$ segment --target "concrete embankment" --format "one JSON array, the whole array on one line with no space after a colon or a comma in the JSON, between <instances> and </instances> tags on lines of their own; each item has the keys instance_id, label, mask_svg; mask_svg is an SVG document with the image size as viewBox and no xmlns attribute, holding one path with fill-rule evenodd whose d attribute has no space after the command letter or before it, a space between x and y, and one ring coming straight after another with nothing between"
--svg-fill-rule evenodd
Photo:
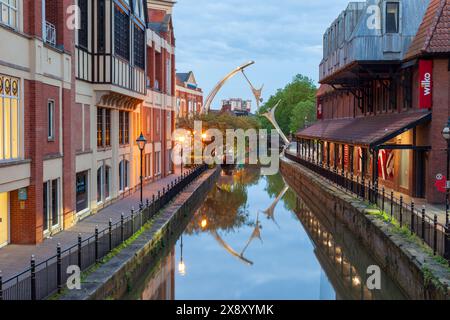
<instances>
[{"instance_id":1,"label":"concrete embankment","mask_svg":"<svg viewBox=\"0 0 450 320\"><path fill-rule=\"evenodd\" d=\"M282 158L280 166L282 175L290 186L303 200L310 210L318 212L325 217L330 217L330 221L336 219L342 222L359 240L369 251L382 269L388 274L411 299L449 299L450 269L444 266L423 249L424 247L396 232L393 226L377 217L373 208L367 203L345 192L325 179L302 166L288 159Z\"/></svg>"},{"instance_id":2,"label":"concrete embankment","mask_svg":"<svg viewBox=\"0 0 450 320\"><path fill-rule=\"evenodd\" d=\"M82 281L81 290L72 290L64 292L59 299L64 300L90 300L119 299L124 296L129 289L135 286L142 274L155 266L163 254L173 245L185 228L195 210L202 202L215 183L220 173L220 168L209 169L193 182L156 216L150 227L146 230L133 242L124 248L109 260L87 275Z\"/></svg>"}]
</instances>

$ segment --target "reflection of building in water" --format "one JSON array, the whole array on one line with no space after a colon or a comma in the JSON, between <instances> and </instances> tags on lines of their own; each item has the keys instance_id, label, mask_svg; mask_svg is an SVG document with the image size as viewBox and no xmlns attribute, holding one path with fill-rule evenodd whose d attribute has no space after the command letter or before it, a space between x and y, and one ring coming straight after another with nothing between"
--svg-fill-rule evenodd
<instances>
[{"instance_id":1,"label":"reflection of building in water","mask_svg":"<svg viewBox=\"0 0 450 320\"><path fill-rule=\"evenodd\" d=\"M326 273L325 273L322 268L320 278L320 300L337 300L337 297L334 289L327 277Z\"/></svg>"},{"instance_id":2,"label":"reflection of building in water","mask_svg":"<svg viewBox=\"0 0 450 320\"><path fill-rule=\"evenodd\" d=\"M405 299L405 297L398 288L389 283L389 279L386 274L382 272L381 277L381 286L382 290L369 290L366 285L367 277L367 267L376 263L357 245L357 241L349 241L350 235L346 231L344 240L336 229L334 234L327 230L324 225L306 206L299 198L297 202L295 212L315 247L315 254L326 275L321 281L321 295L328 297L326 289L322 290L323 283L328 279L336 293L336 299L353 300L375 300L384 299L388 300Z\"/></svg>"},{"instance_id":3,"label":"reflection of building in water","mask_svg":"<svg viewBox=\"0 0 450 320\"><path fill-rule=\"evenodd\" d=\"M139 298L142 300L175 300L175 254L174 249L168 256L162 259L161 264L155 273L151 277L147 283Z\"/></svg>"}]
</instances>

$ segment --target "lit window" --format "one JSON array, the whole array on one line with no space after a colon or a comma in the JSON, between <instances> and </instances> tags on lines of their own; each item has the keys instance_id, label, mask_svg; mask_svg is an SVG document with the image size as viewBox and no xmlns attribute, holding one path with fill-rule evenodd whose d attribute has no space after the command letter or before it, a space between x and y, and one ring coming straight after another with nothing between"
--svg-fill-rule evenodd
<instances>
[{"instance_id":1,"label":"lit window","mask_svg":"<svg viewBox=\"0 0 450 320\"><path fill-rule=\"evenodd\" d=\"M17 0L0 0L0 9L1 13L0 18L0 22L13 28L17 28Z\"/></svg>"},{"instance_id":2,"label":"lit window","mask_svg":"<svg viewBox=\"0 0 450 320\"><path fill-rule=\"evenodd\" d=\"M97 146L100 147L107 147L111 146L111 112L109 109L103 108L98 108L97 111Z\"/></svg>"},{"instance_id":3,"label":"lit window","mask_svg":"<svg viewBox=\"0 0 450 320\"><path fill-rule=\"evenodd\" d=\"M0 161L17 159L19 156L19 80L11 77L0 75Z\"/></svg>"},{"instance_id":4,"label":"lit window","mask_svg":"<svg viewBox=\"0 0 450 320\"><path fill-rule=\"evenodd\" d=\"M119 113L119 144L124 145L129 144L129 112L121 111Z\"/></svg>"},{"instance_id":5,"label":"lit window","mask_svg":"<svg viewBox=\"0 0 450 320\"><path fill-rule=\"evenodd\" d=\"M399 3L397 2L388 2L386 5L386 33L398 33L399 31Z\"/></svg>"}]
</instances>

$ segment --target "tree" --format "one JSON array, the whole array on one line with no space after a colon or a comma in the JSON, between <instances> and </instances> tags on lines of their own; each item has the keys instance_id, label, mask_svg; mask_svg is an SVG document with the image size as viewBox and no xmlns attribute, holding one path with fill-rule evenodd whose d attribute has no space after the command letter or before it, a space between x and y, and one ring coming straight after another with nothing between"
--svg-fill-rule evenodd
<instances>
[{"instance_id":1,"label":"tree","mask_svg":"<svg viewBox=\"0 0 450 320\"><path fill-rule=\"evenodd\" d=\"M269 99L266 104L262 106L258 114L261 123L261 127L267 129L272 129L273 127L267 119L263 118L262 114L266 112L281 100L275 114L276 119L283 132L287 135L292 131L294 132L305 125L304 124L305 116L307 116L309 123L316 121L315 105L315 101L317 89L312 80L305 76L299 74L294 77L292 81L286 85L284 89L280 89L273 95Z\"/></svg>"}]
</instances>

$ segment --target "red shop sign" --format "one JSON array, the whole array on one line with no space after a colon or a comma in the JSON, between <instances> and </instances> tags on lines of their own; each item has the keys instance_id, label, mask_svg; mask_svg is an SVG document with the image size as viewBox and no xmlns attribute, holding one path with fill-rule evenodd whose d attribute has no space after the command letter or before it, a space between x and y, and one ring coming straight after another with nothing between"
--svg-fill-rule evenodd
<instances>
[{"instance_id":1,"label":"red shop sign","mask_svg":"<svg viewBox=\"0 0 450 320\"><path fill-rule=\"evenodd\" d=\"M419 105L420 109L431 109L432 107L433 78L432 76L433 72L433 60L419 60L419 82L420 80L419 86L420 94Z\"/></svg>"}]
</instances>

